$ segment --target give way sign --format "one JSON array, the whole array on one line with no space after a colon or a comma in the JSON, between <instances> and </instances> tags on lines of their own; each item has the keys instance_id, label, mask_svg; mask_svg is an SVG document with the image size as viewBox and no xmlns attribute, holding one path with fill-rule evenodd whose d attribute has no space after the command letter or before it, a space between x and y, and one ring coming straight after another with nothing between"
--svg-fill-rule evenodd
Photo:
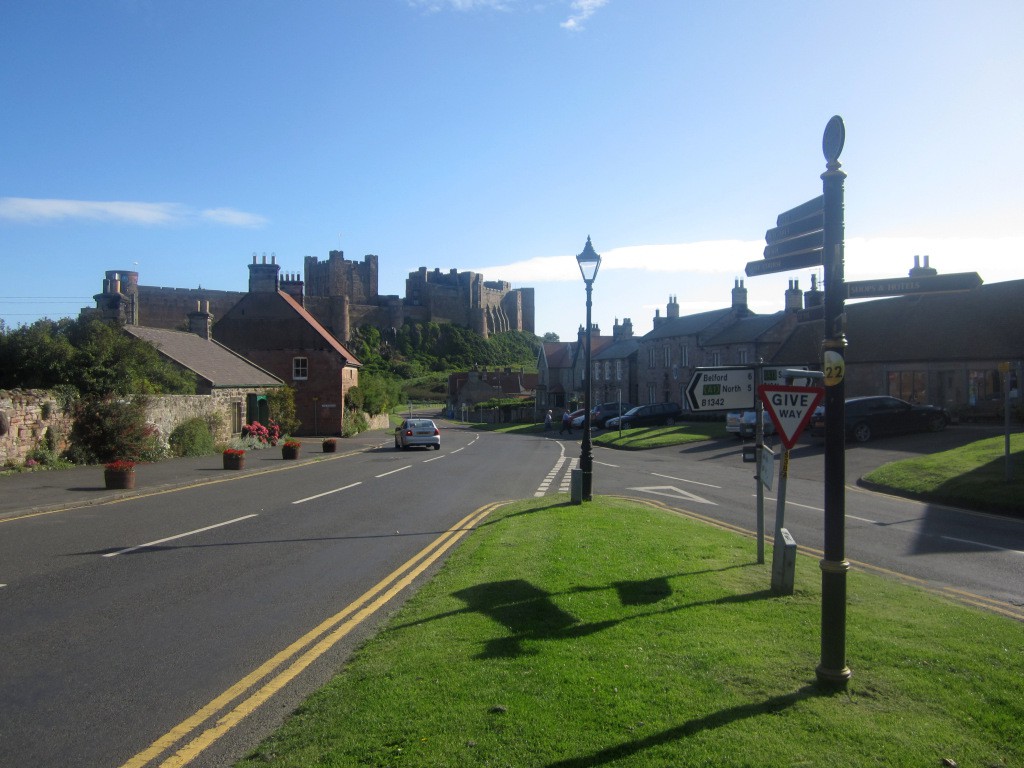
<instances>
[{"instance_id":1,"label":"give way sign","mask_svg":"<svg viewBox=\"0 0 1024 768\"><path fill-rule=\"evenodd\" d=\"M759 385L758 393L786 449L791 450L808 423L813 412L822 400L824 393L823 388L783 385Z\"/></svg>"}]
</instances>

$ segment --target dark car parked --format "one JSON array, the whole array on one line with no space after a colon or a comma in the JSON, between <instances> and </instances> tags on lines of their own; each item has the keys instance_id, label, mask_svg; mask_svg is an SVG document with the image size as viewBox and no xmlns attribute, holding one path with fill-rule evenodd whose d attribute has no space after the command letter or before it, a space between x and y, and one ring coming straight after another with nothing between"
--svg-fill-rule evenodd
<instances>
[{"instance_id":1,"label":"dark car parked","mask_svg":"<svg viewBox=\"0 0 1024 768\"><path fill-rule=\"evenodd\" d=\"M852 397L845 401L845 429L847 437L857 442L865 442L876 436L923 431L942 431L950 422L949 414L942 408L932 405L912 404L898 398L887 396ZM811 436L824 437L825 430L824 407L818 407L812 416L810 423Z\"/></svg>"},{"instance_id":2,"label":"dark car parked","mask_svg":"<svg viewBox=\"0 0 1024 768\"><path fill-rule=\"evenodd\" d=\"M647 426L672 425L679 419L681 412L680 406L675 403L657 403L638 406L617 417L607 420L606 424L607 428L619 428L620 424L622 429Z\"/></svg>"},{"instance_id":3,"label":"dark car parked","mask_svg":"<svg viewBox=\"0 0 1024 768\"><path fill-rule=\"evenodd\" d=\"M619 416L635 407L632 403L614 401L599 404L593 407L591 414L592 424L599 428L605 428L608 420Z\"/></svg>"}]
</instances>

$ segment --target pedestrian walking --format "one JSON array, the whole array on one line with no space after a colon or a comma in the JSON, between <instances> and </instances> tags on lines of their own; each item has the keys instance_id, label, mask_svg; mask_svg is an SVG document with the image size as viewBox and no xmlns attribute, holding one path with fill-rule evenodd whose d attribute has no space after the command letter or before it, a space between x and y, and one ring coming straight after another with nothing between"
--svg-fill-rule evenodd
<instances>
[{"instance_id":1,"label":"pedestrian walking","mask_svg":"<svg viewBox=\"0 0 1024 768\"><path fill-rule=\"evenodd\" d=\"M551 410L547 410L544 420L544 427L545 431L550 431L552 428L553 415Z\"/></svg>"},{"instance_id":2,"label":"pedestrian walking","mask_svg":"<svg viewBox=\"0 0 1024 768\"><path fill-rule=\"evenodd\" d=\"M568 410L564 410L561 419L561 425L559 435L563 434L563 432L567 431L571 434L572 432L570 414Z\"/></svg>"}]
</instances>

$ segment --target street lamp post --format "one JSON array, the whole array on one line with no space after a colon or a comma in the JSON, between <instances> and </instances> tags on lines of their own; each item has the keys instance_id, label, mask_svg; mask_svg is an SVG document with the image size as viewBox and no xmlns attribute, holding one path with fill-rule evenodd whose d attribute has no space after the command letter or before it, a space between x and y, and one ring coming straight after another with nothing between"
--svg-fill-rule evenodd
<instances>
[{"instance_id":1,"label":"street lamp post","mask_svg":"<svg viewBox=\"0 0 1024 768\"><path fill-rule=\"evenodd\" d=\"M592 324L591 320L592 298L592 286L601 263L601 256L595 252L589 235L584 249L576 258L586 287L585 373L584 386L584 431L581 449L582 492L581 496L583 501L592 501L593 457L591 437L591 409L592 381L591 342Z\"/></svg>"}]
</instances>

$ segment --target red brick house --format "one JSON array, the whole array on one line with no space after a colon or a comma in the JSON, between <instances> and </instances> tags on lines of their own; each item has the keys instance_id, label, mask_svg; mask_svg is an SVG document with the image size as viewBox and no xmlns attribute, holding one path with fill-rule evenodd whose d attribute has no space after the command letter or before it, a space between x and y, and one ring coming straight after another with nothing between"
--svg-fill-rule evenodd
<instances>
[{"instance_id":1,"label":"red brick house","mask_svg":"<svg viewBox=\"0 0 1024 768\"><path fill-rule=\"evenodd\" d=\"M213 335L216 340L279 377L295 389L296 416L302 423L297 435L337 435L343 432L345 394L357 384L360 361L303 307L303 283L296 278L281 281L276 261L257 263L255 255L250 265L249 292L214 324Z\"/></svg>"}]
</instances>

